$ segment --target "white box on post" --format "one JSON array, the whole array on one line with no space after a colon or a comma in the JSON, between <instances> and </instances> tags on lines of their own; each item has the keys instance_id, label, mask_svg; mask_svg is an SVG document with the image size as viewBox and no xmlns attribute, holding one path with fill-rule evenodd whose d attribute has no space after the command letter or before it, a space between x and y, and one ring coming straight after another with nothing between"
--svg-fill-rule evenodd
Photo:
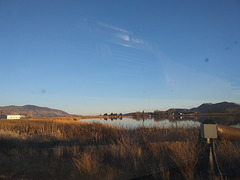
<instances>
[{"instance_id":1,"label":"white box on post","mask_svg":"<svg viewBox=\"0 0 240 180\"><path fill-rule=\"evenodd\" d=\"M204 138L217 138L217 128L216 124L201 124L201 137Z\"/></svg>"}]
</instances>

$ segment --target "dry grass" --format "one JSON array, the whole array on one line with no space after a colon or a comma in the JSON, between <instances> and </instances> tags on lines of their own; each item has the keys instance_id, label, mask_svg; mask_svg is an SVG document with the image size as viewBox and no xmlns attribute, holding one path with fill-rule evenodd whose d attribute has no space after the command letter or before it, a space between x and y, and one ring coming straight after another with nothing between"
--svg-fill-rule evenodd
<instances>
[{"instance_id":1,"label":"dry grass","mask_svg":"<svg viewBox=\"0 0 240 180\"><path fill-rule=\"evenodd\" d=\"M238 142L234 142L223 140L225 141L222 141L216 142L216 153L220 168L224 175L228 175L227 174L231 175L233 177L239 174L240 156L240 143ZM240 180L240 177L239 178Z\"/></svg>"},{"instance_id":2,"label":"dry grass","mask_svg":"<svg viewBox=\"0 0 240 180\"><path fill-rule=\"evenodd\" d=\"M81 174L87 177L97 177L102 173L100 173L102 165L104 165L100 162L102 162L102 159L101 154L96 151L95 151L92 149L88 150L85 150L78 155L73 158L73 162L80 174Z\"/></svg>"},{"instance_id":3,"label":"dry grass","mask_svg":"<svg viewBox=\"0 0 240 180\"><path fill-rule=\"evenodd\" d=\"M172 143L164 142L147 144L147 148L145 143L144 145L130 142L130 139L121 139L118 143L110 146L107 146L95 149L90 150L85 150L78 155L73 158L73 162L81 175L91 177L101 177L101 179L109 179L109 171L106 169L111 169L111 179L130 179L140 177L151 176L156 178L165 179L183 179L192 179L194 176L195 167L197 163L198 154L190 148L194 145L189 142L170 142ZM178 171L178 175L171 172Z\"/></svg>"},{"instance_id":4,"label":"dry grass","mask_svg":"<svg viewBox=\"0 0 240 180\"><path fill-rule=\"evenodd\" d=\"M35 120L1 120L0 127L0 179L36 179L36 177L41 179L130 179L138 177L149 177L157 179L190 179L201 178L201 175L195 175L198 156L201 150L198 144L198 129L180 128L171 128L167 129L154 127L148 128L127 129L108 126L97 123L79 123L72 121L63 124L64 120L57 121ZM240 153L239 144L226 141L221 142L216 142L216 153L222 169L225 169L225 177L229 177L228 174L236 170L240 163ZM233 177L238 176L237 172Z\"/></svg>"},{"instance_id":5,"label":"dry grass","mask_svg":"<svg viewBox=\"0 0 240 180\"><path fill-rule=\"evenodd\" d=\"M193 143L189 141L184 141L186 142L179 142L171 143L168 145L170 157L175 163L179 169L185 180L186 179L193 179L194 177L195 169L198 161L198 157L199 153L198 145Z\"/></svg>"}]
</instances>

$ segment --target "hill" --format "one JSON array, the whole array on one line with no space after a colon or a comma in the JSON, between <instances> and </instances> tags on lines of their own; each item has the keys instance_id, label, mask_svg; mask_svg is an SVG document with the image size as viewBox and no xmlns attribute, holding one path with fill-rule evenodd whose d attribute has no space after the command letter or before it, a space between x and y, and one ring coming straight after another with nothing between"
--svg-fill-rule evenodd
<instances>
[{"instance_id":1,"label":"hill","mask_svg":"<svg viewBox=\"0 0 240 180\"><path fill-rule=\"evenodd\" d=\"M173 114L186 113L186 114L191 113L197 112L200 113L240 113L240 104L238 104L231 102L222 102L218 103L214 103L216 104L210 103L205 103L200 105L200 106L189 109L177 108L178 109L174 108L169 109L166 111L160 111L158 112L165 113L165 115ZM135 112L131 112L133 113L123 114L126 115L134 115L137 113ZM145 114L154 114L154 112L149 112Z\"/></svg>"},{"instance_id":2,"label":"hill","mask_svg":"<svg viewBox=\"0 0 240 180\"><path fill-rule=\"evenodd\" d=\"M60 117L71 116L71 115L63 111L57 109L53 109L45 107L41 107L32 105L27 105L23 106L10 106L0 107L0 113L11 114L27 115L30 111L32 113L33 117Z\"/></svg>"},{"instance_id":3,"label":"hill","mask_svg":"<svg viewBox=\"0 0 240 180\"><path fill-rule=\"evenodd\" d=\"M205 103L196 108L193 108L189 110L192 111L196 111L200 113L221 113L230 112L239 111L240 109L240 105L235 103L229 102L221 102L219 103L214 104L210 103Z\"/></svg>"}]
</instances>

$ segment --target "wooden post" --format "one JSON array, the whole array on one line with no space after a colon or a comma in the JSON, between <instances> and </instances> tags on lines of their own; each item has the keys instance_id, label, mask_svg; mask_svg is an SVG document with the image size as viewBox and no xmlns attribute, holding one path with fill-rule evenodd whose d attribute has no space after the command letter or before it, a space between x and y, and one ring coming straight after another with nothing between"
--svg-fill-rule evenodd
<instances>
[{"instance_id":1,"label":"wooden post","mask_svg":"<svg viewBox=\"0 0 240 180\"><path fill-rule=\"evenodd\" d=\"M207 144L210 144L210 138L207 138Z\"/></svg>"}]
</instances>

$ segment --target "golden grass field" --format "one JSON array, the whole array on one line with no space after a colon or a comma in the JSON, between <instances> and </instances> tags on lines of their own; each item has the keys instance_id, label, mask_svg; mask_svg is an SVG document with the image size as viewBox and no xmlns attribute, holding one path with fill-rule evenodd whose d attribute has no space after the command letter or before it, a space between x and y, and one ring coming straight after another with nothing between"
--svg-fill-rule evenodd
<instances>
[{"instance_id":1,"label":"golden grass field","mask_svg":"<svg viewBox=\"0 0 240 180\"><path fill-rule=\"evenodd\" d=\"M97 123L78 122L73 118L59 118L12 120L0 120L0 179L109 179L196 179L218 179L219 175L202 173L201 168L198 163L199 157L203 153L203 148L199 143L198 135L200 130L196 128L161 128L155 127L149 128L141 127L134 129L130 129L114 127ZM220 168L225 179L239 179L240 151L239 142L225 141L216 141L216 152Z\"/></svg>"}]
</instances>

